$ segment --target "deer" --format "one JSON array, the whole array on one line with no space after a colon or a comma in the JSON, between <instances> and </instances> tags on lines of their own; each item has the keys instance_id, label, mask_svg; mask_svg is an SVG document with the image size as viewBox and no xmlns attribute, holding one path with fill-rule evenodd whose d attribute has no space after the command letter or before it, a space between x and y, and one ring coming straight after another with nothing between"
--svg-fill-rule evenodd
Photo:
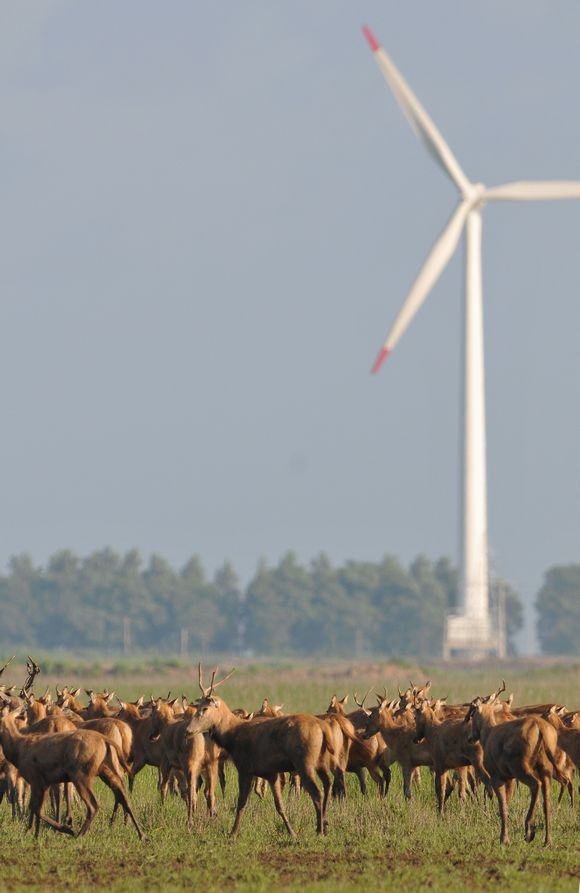
<instances>
[{"instance_id":1,"label":"deer","mask_svg":"<svg viewBox=\"0 0 580 893\"><path fill-rule=\"evenodd\" d=\"M119 805L123 808L125 815L131 820L140 839L144 837L125 793L120 769L123 764L122 755L113 743L96 731L80 730L50 734L24 734L17 728L16 719L22 712L22 706L12 710L4 711L0 728L0 742L8 760L14 764L31 787L29 830L35 824L35 838L39 836L41 820L56 831L76 836L74 831L69 825L61 823L43 813L42 809L49 786L71 781L86 807L86 818L77 836L86 835L98 809L98 804L92 788L93 779L98 775L112 791L115 798L115 805L111 821L113 821Z\"/></svg>"},{"instance_id":2,"label":"deer","mask_svg":"<svg viewBox=\"0 0 580 893\"><path fill-rule=\"evenodd\" d=\"M190 721L190 731L207 733L221 747L228 751L238 772L239 791L236 815L231 831L231 837L237 834L255 776L264 778L270 783L276 808L290 836L295 837L296 833L290 824L283 805L279 776L281 772L298 771L303 787L310 796L316 811L316 831L324 836L327 832L326 808L331 785L328 756L333 754L332 738L326 724L308 714L298 714L271 718L258 723L248 722L234 715L224 700L215 694L217 687L231 677L232 671L216 683L217 666L213 671L209 687L203 687L201 663L198 668L201 696L196 702L197 712ZM323 795L316 782L316 774L323 783Z\"/></svg>"},{"instance_id":3,"label":"deer","mask_svg":"<svg viewBox=\"0 0 580 893\"><path fill-rule=\"evenodd\" d=\"M122 720L131 728L133 735L133 760L129 775L129 790L132 792L136 775L147 765L155 766L159 771L161 760L161 750L159 736L154 737L152 717L150 713L145 715L140 712L143 705L143 697L140 697L136 702L126 702L119 700L120 710L116 718Z\"/></svg>"},{"instance_id":4,"label":"deer","mask_svg":"<svg viewBox=\"0 0 580 893\"><path fill-rule=\"evenodd\" d=\"M443 815L445 802L453 787L448 782L448 774L450 770L457 770L460 774L459 798L465 800L469 788L466 776L465 767L473 766L479 779L489 787L489 776L483 765L483 751L480 742L470 742L468 738L469 730L464 721L464 714L448 718L439 718L438 713L442 705L442 700L438 699L432 706L427 700L423 700L420 706L414 708L416 732L414 743L426 742L430 749L434 767L436 797L439 814Z\"/></svg>"},{"instance_id":5,"label":"deer","mask_svg":"<svg viewBox=\"0 0 580 893\"><path fill-rule=\"evenodd\" d=\"M377 696L378 705L370 710L366 710L367 722L362 738L366 740L380 734L383 739L387 749L381 758L382 764L390 766L394 762L399 762L403 775L403 791L407 800L412 799L411 781L417 768L424 765L432 768L433 762L431 751L426 742L414 743L416 732L412 704L408 703L404 709L399 710L399 698L390 700L385 696Z\"/></svg>"},{"instance_id":6,"label":"deer","mask_svg":"<svg viewBox=\"0 0 580 893\"><path fill-rule=\"evenodd\" d=\"M556 729L558 746L566 756L567 764L564 771L568 778L567 788L569 793L571 805L574 806L574 793L571 777L574 769L580 769L580 730L573 725L576 717L575 713L567 713L565 706L552 705L549 710L544 713L543 718L547 721ZM562 786L558 799L559 805L566 789Z\"/></svg>"},{"instance_id":7,"label":"deer","mask_svg":"<svg viewBox=\"0 0 580 893\"><path fill-rule=\"evenodd\" d=\"M85 719L92 719L108 717L112 717L116 715L116 711L109 706L110 701L113 699L115 692L108 692L96 693L91 690L85 690L89 698L89 703L80 714Z\"/></svg>"},{"instance_id":8,"label":"deer","mask_svg":"<svg viewBox=\"0 0 580 893\"><path fill-rule=\"evenodd\" d=\"M25 784L24 780L14 765L6 759L1 744L0 747L0 805L5 797L10 806L13 820L24 815L25 788Z\"/></svg>"},{"instance_id":9,"label":"deer","mask_svg":"<svg viewBox=\"0 0 580 893\"><path fill-rule=\"evenodd\" d=\"M152 717L152 734L159 734L161 754L160 767L160 791L163 802L167 791L171 772L176 771L180 773L183 779L187 814L187 827L191 830L197 801L198 781L201 775L204 781L204 791L209 815L213 817L217 814L216 809L215 791L218 773L219 747L203 734L191 732L189 726L191 718L195 715L195 707L188 705L181 715L171 717L165 704L160 699L154 706Z\"/></svg>"},{"instance_id":10,"label":"deer","mask_svg":"<svg viewBox=\"0 0 580 893\"><path fill-rule=\"evenodd\" d=\"M379 772L380 759L386 748L383 741L376 736L365 741L356 736L356 740L351 741L346 770L357 775L361 792L364 796L367 792L364 771L365 767L377 785L380 796L386 796L390 784L391 774L389 766L382 766ZM333 695L326 712L331 715L343 716L350 722L355 733L364 732L368 718L364 708L364 704L371 689L369 689L360 703L355 692L354 699L360 709L347 714L344 708L348 700L348 694L341 699Z\"/></svg>"},{"instance_id":11,"label":"deer","mask_svg":"<svg viewBox=\"0 0 580 893\"><path fill-rule=\"evenodd\" d=\"M565 785L568 779L561 773L562 757L558 747L558 734L553 726L543 718L533 715L510 719L498 701L499 695L505 688L505 682L501 688L486 699L479 697L473 700L464 721L471 723L470 742L481 742L484 753L484 765L497 798L501 825L500 843L509 842L508 827L508 816L509 806L516 780L530 788L530 804L525 820L525 841L530 842L535 838L536 828L533 819L541 789L543 800L545 827L544 846L551 844L550 784L552 776Z\"/></svg>"}]
</instances>

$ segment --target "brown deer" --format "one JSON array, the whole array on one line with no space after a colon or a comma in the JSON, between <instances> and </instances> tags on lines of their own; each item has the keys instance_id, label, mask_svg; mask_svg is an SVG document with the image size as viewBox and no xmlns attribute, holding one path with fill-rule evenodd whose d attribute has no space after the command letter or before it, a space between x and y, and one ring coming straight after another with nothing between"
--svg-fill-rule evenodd
<instances>
[{"instance_id":1,"label":"brown deer","mask_svg":"<svg viewBox=\"0 0 580 893\"><path fill-rule=\"evenodd\" d=\"M471 722L470 741L480 741L484 752L484 764L497 798L501 825L500 842L508 843L508 817L509 803L517 780L530 788L530 804L525 821L525 841L530 842L534 839L536 830L533 819L541 789L543 798L545 825L544 846L550 845L551 836L550 781L553 776L562 783L568 783L561 773L562 757L558 747L558 733L546 720L534 715L513 719L507 718L505 710L498 704L499 693L506 688L504 683L502 688L485 700L477 698L473 701L464 721Z\"/></svg>"},{"instance_id":2,"label":"brown deer","mask_svg":"<svg viewBox=\"0 0 580 893\"><path fill-rule=\"evenodd\" d=\"M390 767L380 765L380 757L386 750L385 744L378 735L365 741L356 734L363 733L366 728L368 717L364 708L366 698L370 692L370 689L363 698L362 702L358 701L355 693L354 698L360 709L347 714L344 708L348 700L348 694L339 700L334 694L327 709L327 713L332 715L343 716L349 721L357 737L351 743L346 770L357 775L361 792L365 796L367 792L364 770L368 771L378 788L380 796L385 796L388 791L391 777Z\"/></svg>"},{"instance_id":3,"label":"brown deer","mask_svg":"<svg viewBox=\"0 0 580 893\"><path fill-rule=\"evenodd\" d=\"M433 760L430 749L426 742L415 743L416 731L412 704L408 703L404 709L399 710L399 698L389 701L387 697L378 697L378 705L367 712L367 724L362 737L366 740L377 734L381 735L387 748L386 753L381 756L382 764L391 766L393 762L398 762L402 770L404 795L409 801L412 797L411 784L416 769L421 766L433 766Z\"/></svg>"},{"instance_id":4,"label":"brown deer","mask_svg":"<svg viewBox=\"0 0 580 893\"><path fill-rule=\"evenodd\" d=\"M190 704L181 715L171 717L167 711L167 707L160 700L154 707L152 715L152 734L160 736L160 792L163 803L169 784L171 773L176 771L183 777L188 829L191 829L197 800L198 780L203 776L205 796L209 815L213 817L217 814L216 809L215 791L218 775L219 748L213 741L199 733L191 733L190 722L196 711Z\"/></svg>"},{"instance_id":5,"label":"brown deer","mask_svg":"<svg viewBox=\"0 0 580 893\"><path fill-rule=\"evenodd\" d=\"M87 810L86 819L78 835L84 835L89 829L98 808L98 804L92 788L93 779L98 775L112 791L115 798L114 818L119 804L132 822L141 840L143 835L126 796L121 775L122 756L114 744L99 733L91 730L80 730L46 735L38 734L21 734L16 723L16 718L22 711L22 707L4 713L0 729L0 742L8 760L16 766L19 772L30 785L31 791L29 828L35 823L35 837L39 835L41 820L59 832L75 835L72 828L62 824L41 812L49 785L72 782Z\"/></svg>"},{"instance_id":6,"label":"brown deer","mask_svg":"<svg viewBox=\"0 0 580 893\"><path fill-rule=\"evenodd\" d=\"M483 751L480 743L468 741L469 730L464 720L465 714L449 718L439 718L438 709L442 706L439 700L431 706L427 700L423 700L420 707L414 707L416 731L415 744L425 740L431 751L435 778L435 789L439 813L443 815L445 802L452 789L448 781L448 773L452 770L463 770L470 765L474 767L480 780L489 786L489 776L483 765ZM469 788L465 772L461 771L459 793L461 801L465 799Z\"/></svg>"},{"instance_id":7,"label":"brown deer","mask_svg":"<svg viewBox=\"0 0 580 893\"><path fill-rule=\"evenodd\" d=\"M580 769L580 730L573 725L576 715L575 713L567 713L566 708L553 705L543 716L556 730L558 746L566 756L566 765L562 771L568 778L567 789L569 793L571 805L574 805L574 791L571 777L574 769ZM558 798L558 804L560 803L565 790L563 785Z\"/></svg>"},{"instance_id":8,"label":"brown deer","mask_svg":"<svg viewBox=\"0 0 580 893\"><path fill-rule=\"evenodd\" d=\"M300 714L271 718L259 723L249 722L235 716L224 701L215 695L215 691L231 674L215 683L217 668L213 671L210 686L205 688L202 681L201 665L199 665L199 683L202 695L196 703L197 712L190 722L190 731L208 733L215 742L229 752L238 772L239 792L236 816L231 834L236 835L252 786L254 776L266 778L271 787L276 808L289 834L295 836L284 809L279 778L281 772L298 771L304 788L310 796L316 811L318 833L325 834L327 830L326 809L331 783L328 757L333 749L331 737L324 723L310 715ZM316 773L324 785L323 796L316 783Z\"/></svg>"},{"instance_id":9,"label":"brown deer","mask_svg":"<svg viewBox=\"0 0 580 893\"><path fill-rule=\"evenodd\" d=\"M133 735L133 761L130 769L129 780L129 788L132 793L136 776L147 764L159 769L161 761L161 750L159 736L154 737L152 717L150 711L142 715L143 698L141 697L135 702L127 702L119 701L121 708L116 718L123 721L131 728Z\"/></svg>"}]
</instances>

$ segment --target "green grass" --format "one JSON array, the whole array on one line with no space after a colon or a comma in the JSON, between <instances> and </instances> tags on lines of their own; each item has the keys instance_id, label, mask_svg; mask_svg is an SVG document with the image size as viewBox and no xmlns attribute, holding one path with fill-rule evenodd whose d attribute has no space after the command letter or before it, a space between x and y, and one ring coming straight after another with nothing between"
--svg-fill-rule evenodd
<instances>
[{"instance_id":1,"label":"green grass","mask_svg":"<svg viewBox=\"0 0 580 893\"><path fill-rule=\"evenodd\" d=\"M330 834L320 840L315 833L314 809L308 797L288 798L288 814L300 838L290 841L268 795L262 803L253 794L236 841L229 838L237 791L236 772L229 768L225 801L218 795L219 817L209 821L201 794L193 832L186 831L184 804L174 796L161 808L153 770L144 770L137 779L132 802L148 838L141 844L132 830L121 823L109 828L112 797L98 782L97 795L102 807L88 836L77 840L44 829L38 842L18 823L13 823L4 804L0 808L0 890L106 890L117 891L198 889L205 891L223 890L352 891L454 891L505 889L516 891L577 891L580 868L578 809L565 802L554 816L553 847L543 849L541 810L536 841L527 845L523 838L523 821L528 801L527 788L517 791L510 810L510 844L500 847L496 803L471 802L463 806L452 796L443 820L436 816L431 776L427 769L410 805L403 800L400 774L395 768L388 800L380 801L373 789L363 799L354 778L349 778L347 803L330 805ZM242 669L224 686L223 695L231 706L257 707L265 695L288 710L324 710L331 695L387 683L390 692L407 683L409 674L418 671L375 665L335 665L254 665ZM578 665L541 668L510 666L499 671L516 695L516 703L559 700L574 708L580 673ZM499 684L497 668L465 671L458 675L444 668L421 668L420 673L433 678L433 692L458 700L489 691ZM132 676L82 679L87 686L118 684L123 698L145 691L195 694L194 674L176 670L151 679Z\"/></svg>"}]
</instances>

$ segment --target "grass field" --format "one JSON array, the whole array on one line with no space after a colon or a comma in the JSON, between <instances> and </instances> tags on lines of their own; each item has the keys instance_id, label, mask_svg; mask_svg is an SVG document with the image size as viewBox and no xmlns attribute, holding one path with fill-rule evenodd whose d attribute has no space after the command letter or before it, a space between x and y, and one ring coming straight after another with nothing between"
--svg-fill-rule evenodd
<instances>
[{"instance_id":1,"label":"grass field","mask_svg":"<svg viewBox=\"0 0 580 893\"><path fill-rule=\"evenodd\" d=\"M141 844L130 827L108 825L113 799L98 781L97 795L102 807L87 837L76 840L44 830L38 842L12 821L4 804L0 808L0 890L203 890L370 891L384 889L394 891L427 890L449 893L466 890L578 891L580 876L580 821L578 809L565 801L555 816L552 848L542 848L542 816L538 816L538 833L533 844L523 842L523 820L528 800L528 789L517 791L510 812L511 843L500 847L496 804L470 802L463 806L453 797L442 820L435 813L432 778L427 769L410 805L403 800L400 774L396 768L387 801L381 801L373 790L363 799L354 778L349 779L347 802L329 807L330 832L327 838L316 838L312 803L304 795L288 801L289 817L300 837L290 841L274 809L270 793L262 803L253 794L236 841L229 838L237 790L235 771L229 769L225 801L218 795L219 817L208 820L203 799L199 800L194 832L186 832L184 803L172 797L162 810L156 789L156 774L150 769L138 775L132 801L148 838ZM221 692L230 706L258 707L264 696L284 705L285 712L325 710L331 695L364 690L370 685L396 693L396 685L432 678L432 692L456 701L493 690L504 677L518 704L552 700L580 707L580 665L513 664L478 669L466 668L454 673L443 667L404 667L394 664L258 664L242 666ZM114 687L124 699L152 692L195 695L195 673L175 668L148 675L127 673L118 678L104 672L41 681Z\"/></svg>"}]
</instances>

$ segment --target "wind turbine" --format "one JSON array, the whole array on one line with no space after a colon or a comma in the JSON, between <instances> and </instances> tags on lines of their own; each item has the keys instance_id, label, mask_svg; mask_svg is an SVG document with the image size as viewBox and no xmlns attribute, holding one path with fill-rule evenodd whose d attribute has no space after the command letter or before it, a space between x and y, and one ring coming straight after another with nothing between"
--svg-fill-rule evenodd
<instances>
[{"instance_id":1,"label":"wind turbine","mask_svg":"<svg viewBox=\"0 0 580 893\"><path fill-rule=\"evenodd\" d=\"M485 202L500 200L540 200L580 198L580 181L521 181L490 188L468 179L441 134L392 61L368 28L364 26L363 31L377 62L395 97L416 134L459 191L458 205L433 246L406 298L372 367L375 374L398 342L453 255L464 229L466 238L465 291L463 473L463 514L460 599L457 613L448 618L445 648L446 655L458 651L476 656L496 650L489 609L488 580L485 396L481 264L481 212Z\"/></svg>"}]
</instances>

